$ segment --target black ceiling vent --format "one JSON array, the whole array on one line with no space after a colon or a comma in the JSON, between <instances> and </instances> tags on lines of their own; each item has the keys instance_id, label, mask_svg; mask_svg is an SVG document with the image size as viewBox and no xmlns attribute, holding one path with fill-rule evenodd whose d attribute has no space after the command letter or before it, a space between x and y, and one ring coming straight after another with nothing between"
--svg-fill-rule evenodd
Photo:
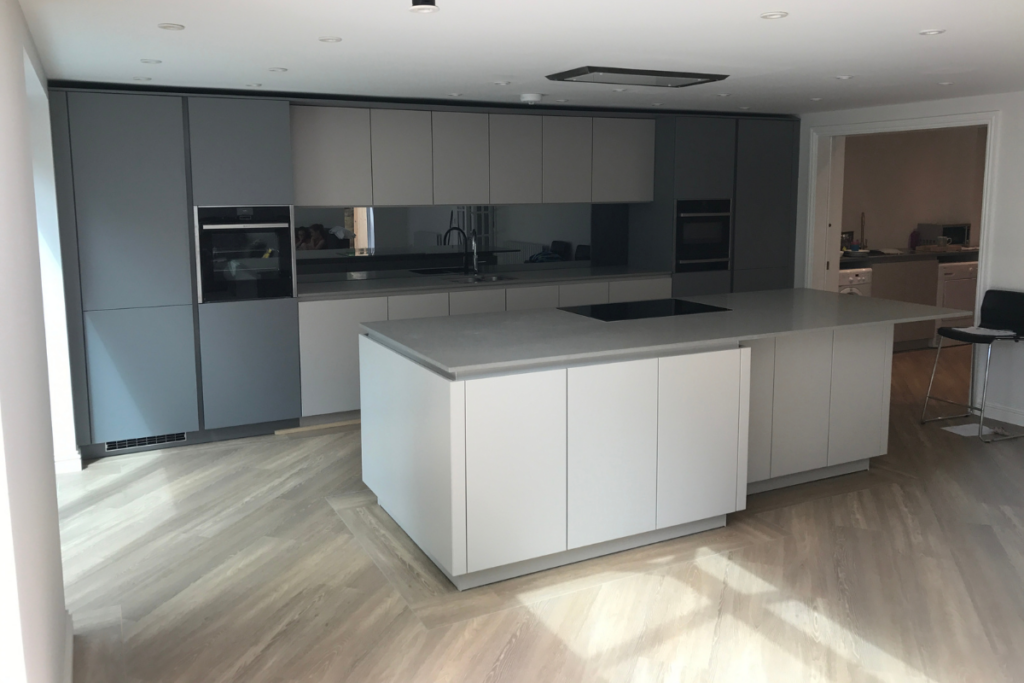
<instances>
[{"instance_id":1,"label":"black ceiling vent","mask_svg":"<svg viewBox=\"0 0 1024 683\"><path fill-rule=\"evenodd\" d=\"M127 449L181 442L185 441L186 437L185 433L175 433L155 436L122 440L106 442L105 449L108 452L117 451Z\"/></svg>"},{"instance_id":2,"label":"black ceiling vent","mask_svg":"<svg viewBox=\"0 0 1024 683\"><path fill-rule=\"evenodd\" d=\"M633 69L609 67L587 66L547 76L548 80L569 82L596 83L629 86L644 86L678 88L719 81L726 79L727 75Z\"/></svg>"}]
</instances>

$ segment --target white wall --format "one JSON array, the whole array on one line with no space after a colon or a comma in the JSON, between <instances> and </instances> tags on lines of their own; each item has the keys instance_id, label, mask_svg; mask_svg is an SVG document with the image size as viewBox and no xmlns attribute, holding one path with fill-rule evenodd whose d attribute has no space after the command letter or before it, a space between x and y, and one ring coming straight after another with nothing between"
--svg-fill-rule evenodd
<instances>
[{"instance_id":1,"label":"white wall","mask_svg":"<svg viewBox=\"0 0 1024 683\"><path fill-rule=\"evenodd\" d=\"M810 270L808 259L809 235L808 206L812 130L827 131L831 127L839 130L852 125L894 122L923 127L929 126L927 120L989 114L994 115L994 125L989 131L989 148L987 192L991 222L982 227L980 293L991 287L1024 291L1024 193L1020 190L1024 182L1024 92L1013 93L811 114L802 117L801 133L800 186L797 249L797 283L802 286ZM1024 344L997 346L993 354L993 365L989 397L991 417L1024 425Z\"/></svg>"},{"instance_id":2,"label":"white wall","mask_svg":"<svg viewBox=\"0 0 1024 683\"><path fill-rule=\"evenodd\" d=\"M0 290L0 421L0 571L0 681L7 683L55 683L64 680L67 637L51 427L38 237L36 229L28 97L25 76L26 51L38 73L42 73L17 0L0 0L0 217L0 244L4 244L4 283Z\"/></svg>"}]
</instances>

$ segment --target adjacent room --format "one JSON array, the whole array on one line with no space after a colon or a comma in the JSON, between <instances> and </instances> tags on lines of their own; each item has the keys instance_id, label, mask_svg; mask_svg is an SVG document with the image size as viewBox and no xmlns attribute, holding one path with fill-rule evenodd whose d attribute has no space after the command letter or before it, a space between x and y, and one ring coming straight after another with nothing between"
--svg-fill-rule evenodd
<instances>
[{"instance_id":1,"label":"adjacent room","mask_svg":"<svg viewBox=\"0 0 1024 683\"><path fill-rule=\"evenodd\" d=\"M974 14L933 2L670 3L659 0L500 4L454 0L252 3L0 0L0 211L9 272L0 306L0 680L4 683L315 683L795 681L1018 682L1024 662L1024 289L1024 79L1023 8L999 1Z\"/></svg>"}]
</instances>

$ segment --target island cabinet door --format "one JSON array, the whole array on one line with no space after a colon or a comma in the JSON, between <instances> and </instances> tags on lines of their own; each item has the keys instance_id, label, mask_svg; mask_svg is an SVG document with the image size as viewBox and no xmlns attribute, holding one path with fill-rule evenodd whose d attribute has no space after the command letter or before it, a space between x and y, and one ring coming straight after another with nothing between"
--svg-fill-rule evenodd
<instances>
[{"instance_id":1,"label":"island cabinet door","mask_svg":"<svg viewBox=\"0 0 1024 683\"><path fill-rule=\"evenodd\" d=\"M731 349L659 359L657 507L657 527L661 529L730 513L745 506L748 403L749 399L749 349Z\"/></svg>"},{"instance_id":2,"label":"island cabinet door","mask_svg":"<svg viewBox=\"0 0 1024 683\"><path fill-rule=\"evenodd\" d=\"M566 551L566 370L562 369L466 381L466 482L467 566L469 573Z\"/></svg>"},{"instance_id":3,"label":"island cabinet door","mask_svg":"<svg viewBox=\"0 0 1024 683\"><path fill-rule=\"evenodd\" d=\"M568 369L568 545L571 549L651 531L656 528L656 512L658 441L658 359L636 361Z\"/></svg>"},{"instance_id":4,"label":"island cabinet door","mask_svg":"<svg viewBox=\"0 0 1024 683\"><path fill-rule=\"evenodd\" d=\"M875 325L836 329L834 336L830 410L829 421L828 466L831 466L882 455L887 452L893 340L893 325Z\"/></svg>"},{"instance_id":5,"label":"island cabinet door","mask_svg":"<svg viewBox=\"0 0 1024 683\"><path fill-rule=\"evenodd\" d=\"M822 468L828 466L829 422L831 387L833 340L833 331L813 331L776 337L775 372L773 395L771 478Z\"/></svg>"}]
</instances>

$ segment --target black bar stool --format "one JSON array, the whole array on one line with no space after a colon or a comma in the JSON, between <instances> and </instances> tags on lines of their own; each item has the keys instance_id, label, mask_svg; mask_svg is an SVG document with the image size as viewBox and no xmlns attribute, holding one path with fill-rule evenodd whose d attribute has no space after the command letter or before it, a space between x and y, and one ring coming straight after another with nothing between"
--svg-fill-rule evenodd
<instances>
[{"instance_id":1,"label":"black bar stool","mask_svg":"<svg viewBox=\"0 0 1024 683\"><path fill-rule=\"evenodd\" d=\"M986 439L983 434L992 346L997 342L1020 342L1024 331L1024 293L1004 290L990 290L985 293L981 309L981 318L978 327L958 328L943 327L938 329L939 341L932 373L922 412L921 424L960 418L971 417L975 412L979 412L978 438L987 443L1024 437L1024 434L1001 435ZM981 406L977 407L931 396L932 389L944 338L988 347ZM945 417L926 418L929 399L966 408L967 413Z\"/></svg>"}]
</instances>

